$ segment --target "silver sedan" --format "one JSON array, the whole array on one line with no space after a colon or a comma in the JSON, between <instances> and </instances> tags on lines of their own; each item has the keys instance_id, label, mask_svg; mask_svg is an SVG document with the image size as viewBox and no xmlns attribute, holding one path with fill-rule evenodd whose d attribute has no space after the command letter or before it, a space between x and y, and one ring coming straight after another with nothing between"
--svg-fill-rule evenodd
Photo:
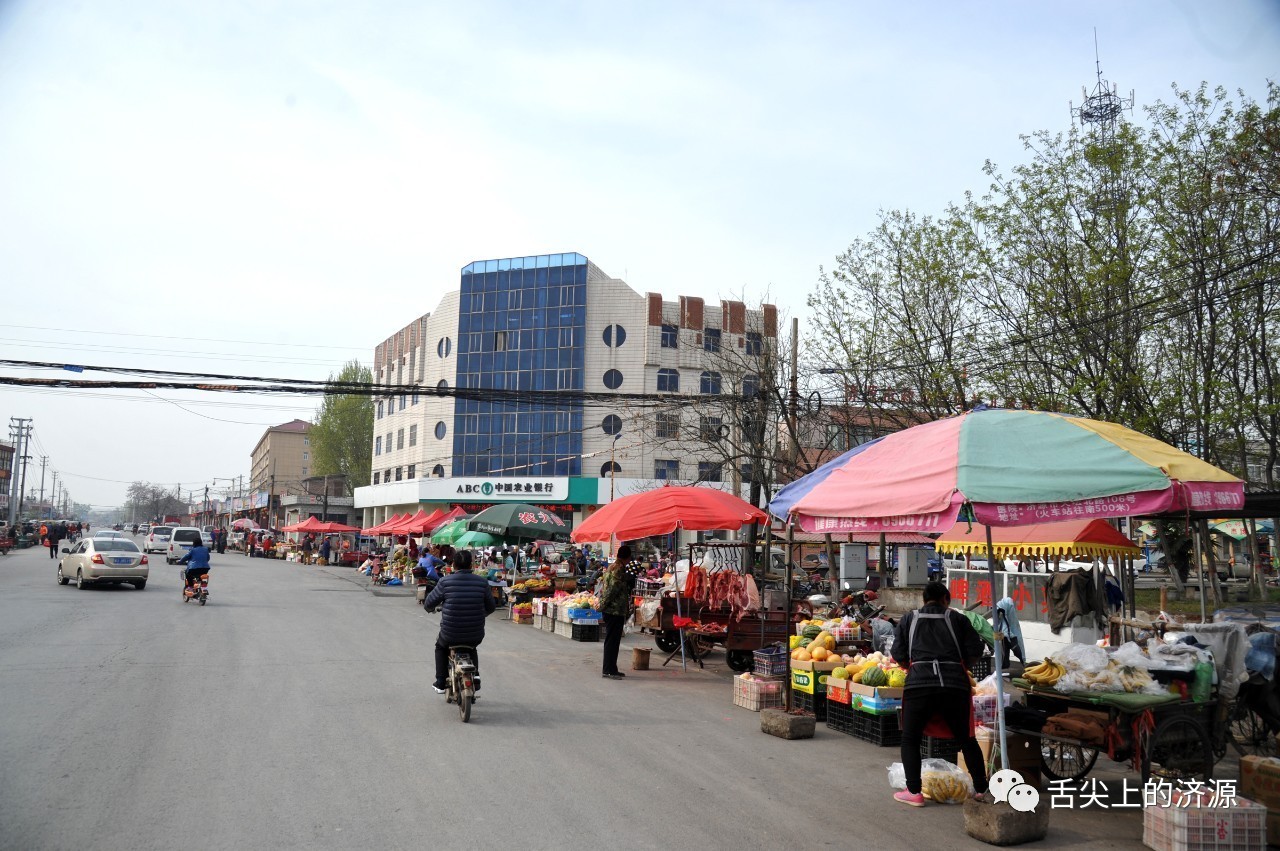
<instances>
[{"instance_id":1,"label":"silver sedan","mask_svg":"<svg viewBox=\"0 0 1280 851\"><path fill-rule=\"evenodd\" d=\"M100 538L94 537L63 548L57 571L57 580L60 585L66 585L74 578L79 589L86 589L90 584L101 583L117 584L125 582L132 584L138 590L144 589L149 575L148 559L132 541L114 538Z\"/></svg>"}]
</instances>

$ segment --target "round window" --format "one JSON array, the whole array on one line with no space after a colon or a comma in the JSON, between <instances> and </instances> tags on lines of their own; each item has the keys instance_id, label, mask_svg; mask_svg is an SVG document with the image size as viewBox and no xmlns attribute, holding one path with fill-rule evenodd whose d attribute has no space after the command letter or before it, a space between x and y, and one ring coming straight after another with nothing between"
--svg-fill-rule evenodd
<instances>
[{"instance_id":1,"label":"round window","mask_svg":"<svg viewBox=\"0 0 1280 851\"><path fill-rule=\"evenodd\" d=\"M448 389L449 386L447 381L442 379L437 385L437 390L443 391Z\"/></svg>"},{"instance_id":2,"label":"round window","mask_svg":"<svg viewBox=\"0 0 1280 851\"><path fill-rule=\"evenodd\" d=\"M446 424L442 421L438 421L434 430L435 437L438 439L444 439L447 432Z\"/></svg>"},{"instance_id":3,"label":"round window","mask_svg":"<svg viewBox=\"0 0 1280 851\"><path fill-rule=\"evenodd\" d=\"M624 328L620 325L613 324L606 327L603 333L603 339L606 345L612 347L618 347L622 346L626 338L626 333Z\"/></svg>"},{"instance_id":4,"label":"round window","mask_svg":"<svg viewBox=\"0 0 1280 851\"><path fill-rule=\"evenodd\" d=\"M437 346L437 351L440 358L447 358L451 352L451 341L449 337L445 337L440 339Z\"/></svg>"},{"instance_id":5,"label":"round window","mask_svg":"<svg viewBox=\"0 0 1280 851\"><path fill-rule=\"evenodd\" d=\"M616 475L621 474L622 470L619 464L615 462L606 462L601 468L600 474L603 479L612 475Z\"/></svg>"},{"instance_id":6,"label":"round window","mask_svg":"<svg viewBox=\"0 0 1280 851\"><path fill-rule=\"evenodd\" d=\"M623 381L623 374L618 370L614 369L610 369L603 375L603 382L608 389L617 389Z\"/></svg>"},{"instance_id":7,"label":"round window","mask_svg":"<svg viewBox=\"0 0 1280 851\"><path fill-rule=\"evenodd\" d=\"M616 435L620 433L622 426L621 419L616 415L608 415L603 420L601 426L605 433L612 435Z\"/></svg>"},{"instance_id":8,"label":"round window","mask_svg":"<svg viewBox=\"0 0 1280 851\"><path fill-rule=\"evenodd\" d=\"M445 472L442 465L436 464L432 469L432 476L437 477L443 477Z\"/></svg>"}]
</instances>

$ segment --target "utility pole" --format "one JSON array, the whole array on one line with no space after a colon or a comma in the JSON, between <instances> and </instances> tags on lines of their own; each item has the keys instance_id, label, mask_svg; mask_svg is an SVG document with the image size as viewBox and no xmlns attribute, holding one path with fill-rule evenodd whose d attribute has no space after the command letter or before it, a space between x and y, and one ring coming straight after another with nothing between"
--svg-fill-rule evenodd
<instances>
[{"instance_id":1,"label":"utility pole","mask_svg":"<svg viewBox=\"0 0 1280 851\"><path fill-rule=\"evenodd\" d=\"M52 519L57 507L60 484L57 471L54 471L52 475L52 489L49 503L50 509L50 519ZM40 497L42 504L44 500L43 484L42 485Z\"/></svg>"},{"instance_id":2,"label":"utility pole","mask_svg":"<svg viewBox=\"0 0 1280 851\"><path fill-rule=\"evenodd\" d=\"M43 502L46 465L48 461L48 455L41 455L40 458L41 476L40 493L40 500ZM54 475L56 482L56 471Z\"/></svg>"},{"instance_id":3,"label":"utility pole","mask_svg":"<svg viewBox=\"0 0 1280 851\"><path fill-rule=\"evenodd\" d=\"M21 463L21 472L17 475L11 475L15 486L13 497L10 501L9 512L10 523L21 517L26 485L25 480L27 464L31 457L27 454L29 446L32 418L26 418L10 417L10 433L15 442L14 465Z\"/></svg>"}]
</instances>

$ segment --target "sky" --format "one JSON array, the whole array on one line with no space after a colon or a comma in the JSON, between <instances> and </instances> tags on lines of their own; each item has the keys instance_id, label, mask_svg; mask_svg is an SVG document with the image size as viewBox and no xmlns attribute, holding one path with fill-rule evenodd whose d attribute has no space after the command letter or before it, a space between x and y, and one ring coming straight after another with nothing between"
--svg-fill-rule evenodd
<instances>
[{"instance_id":1,"label":"sky","mask_svg":"<svg viewBox=\"0 0 1280 851\"><path fill-rule=\"evenodd\" d=\"M1262 99L1280 64L1280 0L1031 3L669 2L198 2L194 0L0 0L0 359L317 379L355 357L369 364L376 344L434 306L471 260L577 251L643 293L770 299L801 319L820 270L875 224L879 210L907 208L931 214L985 186L984 160L1008 167L1025 160L1020 134L1068 128L1071 107L1095 81L1095 27L1104 76L1143 105L1204 81ZM249 454L267 426L314 413L317 399L138 391L52 391L0 386L0 439L10 417L30 417L34 425L32 486L43 454L77 502L117 506L129 481L142 480L219 493L249 469ZM0 376L65 375L0 364Z\"/></svg>"}]
</instances>

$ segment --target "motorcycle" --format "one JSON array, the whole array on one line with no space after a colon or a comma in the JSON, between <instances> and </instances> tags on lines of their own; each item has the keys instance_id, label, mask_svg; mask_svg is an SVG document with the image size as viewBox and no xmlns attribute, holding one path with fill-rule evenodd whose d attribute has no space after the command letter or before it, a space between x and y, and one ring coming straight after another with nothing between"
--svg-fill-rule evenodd
<instances>
[{"instance_id":1,"label":"motorcycle","mask_svg":"<svg viewBox=\"0 0 1280 851\"><path fill-rule=\"evenodd\" d=\"M184 586L183 593L183 600L184 604L189 601L196 601L202 606L206 605L208 598L208 594L209 574L205 573L200 576L198 580L187 580Z\"/></svg>"},{"instance_id":2,"label":"motorcycle","mask_svg":"<svg viewBox=\"0 0 1280 851\"><path fill-rule=\"evenodd\" d=\"M446 702L458 704L460 719L465 723L469 721L472 707L476 696L474 687L478 685L472 647L456 646L450 649L449 660L449 673L446 685Z\"/></svg>"}]
</instances>

